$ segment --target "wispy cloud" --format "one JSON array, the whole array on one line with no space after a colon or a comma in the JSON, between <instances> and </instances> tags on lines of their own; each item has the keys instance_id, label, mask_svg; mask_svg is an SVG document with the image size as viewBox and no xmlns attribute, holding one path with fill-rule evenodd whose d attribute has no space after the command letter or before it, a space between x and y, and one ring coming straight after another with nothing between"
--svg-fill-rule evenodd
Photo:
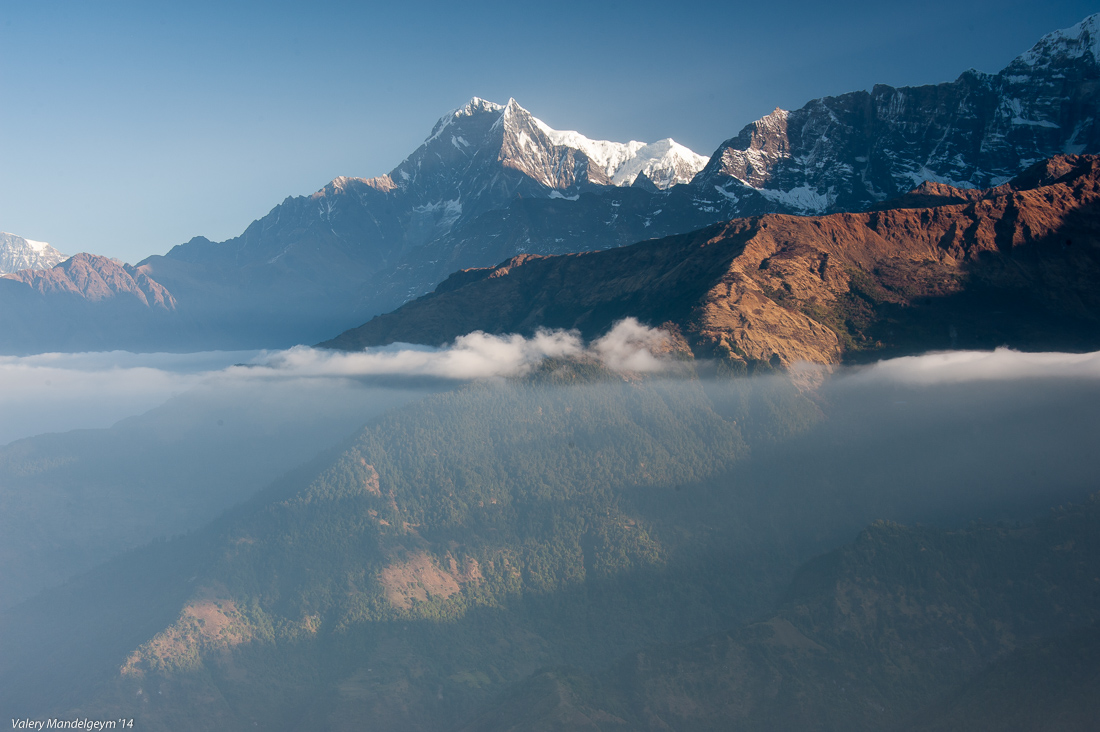
<instances>
[{"instance_id":1,"label":"wispy cloud","mask_svg":"<svg viewBox=\"0 0 1100 732\"><path fill-rule=\"evenodd\" d=\"M632 317L619 322L607 334L593 342L590 351L594 356L608 367L617 371L658 372L670 370L675 364L667 358L659 355L668 348L669 338L665 332L642 325Z\"/></svg>"},{"instance_id":2,"label":"wispy cloud","mask_svg":"<svg viewBox=\"0 0 1100 732\"><path fill-rule=\"evenodd\" d=\"M433 349L404 344L358 352L332 351L301 346L261 356L252 363L272 376L334 376L347 377L392 376L430 377L463 380L522 374L547 357L566 357L580 355L584 349L579 337L567 331L541 332L530 339L518 335L496 336L476 332L460 337L449 347Z\"/></svg>"}]
</instances>

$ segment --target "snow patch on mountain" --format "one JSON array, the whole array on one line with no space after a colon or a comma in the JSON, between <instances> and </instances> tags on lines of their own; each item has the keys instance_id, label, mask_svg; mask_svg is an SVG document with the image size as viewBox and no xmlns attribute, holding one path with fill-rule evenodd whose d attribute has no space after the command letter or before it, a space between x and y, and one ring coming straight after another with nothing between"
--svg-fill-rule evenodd
<instances>
[{"instance_id":1,"label":"snow patch on mountain","mask_svg":"<svg viewBox=\"0 0 1100 732\"><path fill-rule=\"evenodd\" d=\"M634 155L617 167L611 177L614 183L621 186L632 184L642 173L662 191L674 185L687 183L700 171L705 167L709 159L676 142L670 137L638 148Z\"/></svg>"},{"instance_id":2,"label":"snow patch on mountain","mask_svg":"<svg viewBox=\"0 0 1100 732\"><path fill-rule=\"evenodd\" d=\"M918 170L907 172L904 177L907 178L911 187L915 188L927 182L941 184L961 189L978 189L980 186L969 180L962 180L939 174L925 166L921 166ZM1007 177L996 184L999 185L1007 180Z\"/></svg>"},{"instance_id":3,"label":"snow patch on mountain","mask_svg":"<svg viewBox=\"0 0 1100 732\"><path fill-rule=\"evenodd\" d=\"M9 274L23 270L43 270L48 269L68 259L70 255L65 255L54 248L47 243L28 239L10 233L0 232L0 274Z\"/></svg>"},{"instance_id":4,"label":"snow patch on mountain","mask_svg":"<svg viewBox=\"0 0 1100 732\"><path fill-rule=\"evenodd\" d=\"M819 192L808 186L804 185L785 190L776 190L764 188L755 189L769 200L780 204L796 212L806 214L817 214L825 212L829 207L831 202L828 195Z\"/></svg>"}]
</instances>

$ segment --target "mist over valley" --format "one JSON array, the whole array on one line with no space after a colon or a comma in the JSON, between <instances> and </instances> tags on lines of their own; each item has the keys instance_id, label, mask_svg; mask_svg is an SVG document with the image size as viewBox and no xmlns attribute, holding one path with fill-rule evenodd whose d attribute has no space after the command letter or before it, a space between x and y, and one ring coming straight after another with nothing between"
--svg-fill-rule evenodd
<instances>
[{"instance_id":1,"label":"mist over valley","mask_svg":"<svg viewBox=\"0 0 1100 732\"><path fill-rule=\"evenodd\" d=\"M473 724L512 683L558 684L657 643L676 644L735 630L779 607L805 561L847 545L873 521L896 521L919 532L1020 530L1055 505L1088 503L1095 487L1100 355L954 352L831 370L814 367L754 378L706 375L713 367L660 354L661 332L625 323L635 345L612 355L565 332L533 338L477 336L442 350L392 348L355 354L297 349L255 357L253 364L205 372L201 383L145 413L106 428L32 437L3 447L4 501L24 519L4 529L3 700L25 715L121 713L140 690L141 723L157 728L269 725L322 713L334 729L353 723L365 704L400 727L436 728L455 714ZM1025 637L1043 637L1091 617L1083 605L1073 619L1054 613ZM902 699L896 713L913 712L950 687L935 683ZM1022 641L971 652L963 667L990 662ZM242 700L198 708L189 700L212 693ZM925 660L918 675L969 672ZM620 365L644 352L650 369L643 373ZM56 656L82 659L58 677ZM271 663L289 653L295 673Z\"/></svg>"}]
</instances>

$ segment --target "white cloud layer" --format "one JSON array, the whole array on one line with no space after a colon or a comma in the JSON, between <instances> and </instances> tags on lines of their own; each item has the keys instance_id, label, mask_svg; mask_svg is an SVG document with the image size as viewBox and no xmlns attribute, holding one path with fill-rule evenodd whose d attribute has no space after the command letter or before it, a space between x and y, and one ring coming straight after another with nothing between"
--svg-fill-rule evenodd
<instances>
[{"instance_id":1,"label":"white cloud layer","mask_svg":"<svg viewBox=\"0 0 1100 732\"><path fill-rule=\"evenodd\" d=\"M478 331L458 338L450 347L434 349L404 344L354 353L315 349L302 346L279 352L211 352L186 354L113 352L65 354L56 353L22 357L0 357L0 445L28 436L75 429L107 427L128 416L138 415L200 385L211 389L238 388L276 380L302 385L311 382L382 377L411 377L462 380L523 375L547 358L592 356L613 369L651 372L670 368L671 362L652 354L663 346L667 337L659 330L647 328L631 318L618 323L610 332L587 347L575 332L543 331L530 338L517 335L493 336Z\"/></svg>"},{"instance_id":2,"label":"white cloud layer","mask_svg":"<svg viewBox=\"0 0 1100 732\"><path fill-rule=\"evenodd\" d=\"M855 381L869 383L898 383L914 385L927 385L987 381L1003 381L1027 379L1100 379L1100 352L1079 354L1065 353L1026 353L1003 348L992 351L963 351L936 353L886 360L863 368L853 369L848 376Z\"/></svg>"},{"instance_id":3,"label":"white cloud layer","mask_svg":"<svg viewBox=\"0 0 1100 732\"><path fill-rule=\"evenodd\" d=\"M608 367L617 371L658 372L670 370L675 364L667 358L656 354L662 353L669 346L669 337L664 331L646 327L633 318L628 318L616 324L612 330L592 343L591 353Z\"/></svg>"},{"instance_id":4,"label":"white cloud layer","mask_svg":"<svg viewBox=\"0 0 1100 732\"><path fill-rule=\"evenodd\" d=\"M438 350L403 344L357 352L328 351L302 346L262 356L252 363L274 376L340 376L344 377L397 376L431 377L460 380L523 375L546 358L593 357L615 371L659 372L675 366L673 361L653 354L666 346L668 338L664 332L644 326L633 318L627 318L614 326L609 332L586 347L575 331L541 331L529 339L516 334L499 336L476 332L457 338L451 346Z\"/></svg>"},{"instance_id":5,"label":"white cloud layer","mask_svg":"<svg viewBox=\"0 0 1100 732\"><path fill-rule=\"evenodd\" d=\"M253 362L269 376L350 377L389 376L430 377L461 380L518 375L524 373L547 357L566 357L580 355L584 349L579 337L571 333L555 331L540 333L529 339L518 335L496 336L475 332L458 338L452 346L440 349L431 349L408 344L402 344L359 352L332 351L301 346L263 356Z\"/></svg>"},{"instance_id":6,"label":"white cloud layer","mask_svg":"<svg viewBox=\"0 0 1100 732\"><path fill-rule=\"evenodd\" d=\"M450 347L435 349L402 344L352 353L299 347L277 352L214 352L183 354L136 354L125 352L58 354L0 358L0 444L41 433L110 426L121 419L148 411L174 396L201 387L214 390L252 388L255 394L267 393L272 399L271 381L283 381L283 389L338 388L337 382L368 381L373 377L466 380L523 375L547 358L590 357L617 371L652 372L674 371L679 363L667 357L667 334L630 319L619 322L610 332L586 346L575 332L543 331L530 338L517 335L496 336L477 332L458 338ZM1028 353L1001 349L991 352L952 352L894 359L869 366L835 372L831 380L841 388L893 384L917 387L959 383L1046 379L1100 379L1100 354Z\"/></svg>"}]
</instances>

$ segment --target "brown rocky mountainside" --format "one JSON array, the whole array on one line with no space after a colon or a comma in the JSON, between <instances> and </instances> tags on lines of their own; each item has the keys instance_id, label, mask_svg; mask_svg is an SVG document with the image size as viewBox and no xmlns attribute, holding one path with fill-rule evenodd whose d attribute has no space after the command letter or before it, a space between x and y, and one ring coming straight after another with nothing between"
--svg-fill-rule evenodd
<instances>
[{"instance_id":1,"label":"brown rocky mountainside","mask_svg":"<svg viewBox=\"0 0 1100 732\"><path fill-rule=\"evenodd\" d=\"M1008 184L980 192L927 183L883 210L810 217L768 215L734 220L690 233L606 251L559 256L520 255L492 268L465 270L452 275L432 293L321 345L350 350L399 342L439 345L471 331L532 333L539 328L575 328L591 338L625 317L678 327L697 356L720 356L751 367L788 365L800 361L830 363L945 348L1100 349L1100 157L1062 155L1033 166Z\"/></svg>"},{"instance_id":2,"label":"brown rocky mountainside","mask_svg":"<svg viewBox=\"0 0 1100 732\"><path fill-rule=\"evenodd\" d=\"M4 276L4 278L24 283L34 290L45 295L62 292L76 295L90 301L98 301L122 295L131 295L146 306L172 310L176 308L175 298L167 289L135 267L101 256L85 253L80 253L47 270L25 270Z\"/></svg>"},{"instance_id":3,"label":"brown rocky mountainside","mask_svg":"<svg viewBox=\"0 0 1100 732\"><path fill-rule=\"evenodd\" d=\"M102 256L80 253L46 270L24 270L0 277L0 352L7 354L39 353L53 351L89 351L109 349L141 350L179 350L180 336L190 336L195 330L193 323L179 309L175 296L164 286L139 268Z\"/></svg>"}]
</instances>

